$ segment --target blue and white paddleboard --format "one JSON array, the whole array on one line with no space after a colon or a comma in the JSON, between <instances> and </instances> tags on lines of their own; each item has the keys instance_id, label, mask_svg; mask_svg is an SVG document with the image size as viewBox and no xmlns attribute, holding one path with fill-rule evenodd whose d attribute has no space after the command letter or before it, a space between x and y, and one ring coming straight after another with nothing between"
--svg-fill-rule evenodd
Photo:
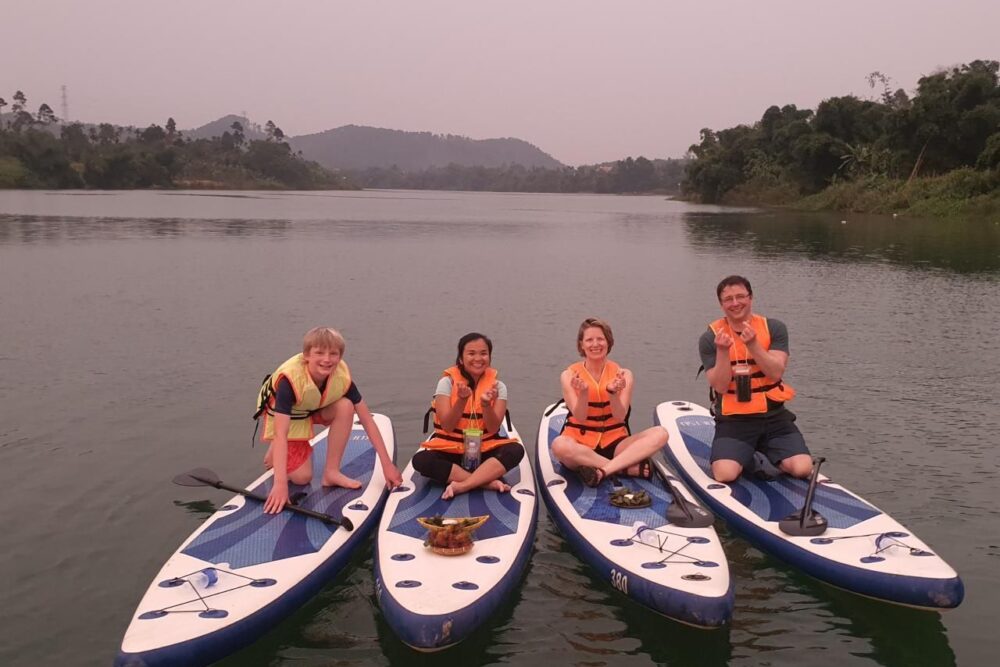
<instances>
[{"instance_id":1,"label":"blue and white paddleboard","mask_svg":"<svg viewBox=\"0 0 1000 667\"><path fill-rule=\"evenodd\" d=\"M353 531L287 511L274 515L264 514L261 503L238 494L217 510L181 546L162 567L139 604L124 637L115 665L127 666L182 665L186 667L209 664L249 644L303 604L339 573L357 548L365 544L377 521L388 495L381 467L363 427L355 423L340 466L345 474L362 482L362 489L327 488L320 485L326 454L326 431L312 439L314 475L311 485L291 488L305 493L298 506L338 518L347 517L354 525ZM394 433L389 419L382 414L373 415L391 457L395 456ZM274 473L268 471L247 488L265 496L270 490Z\"/></svg>"},{"instance_id":2,"label":"blue and white paddleboard","mask_svg":"<svg viewBox=\"0 0 1000 667\"><path fill-rule=\"evenodd\" d=\"M714 527L682 528L667 520L668 509L674 500L662 481L655 476L649 480L620 476L621 483L633 490L645 490L653 503L644 509L623 509L610 504L609 497L614 488L612 479L605 479L596 489L585 486L576 473L564 467L551 453L551 443L560 433L568 413L565 407L549 406L543 414L538 433L536 455L539 484L551 516L574 552L593 567L597 574L625 595L668 617L696 627L713 628L726 624L732 616L734 597L727 561ZM666 477L689 504L698 505L689 491L673 476Z\"/></svg>"},{"instance_id":3,"label":"blue and white paddleboard","mask_svg":"<svg viewBox=\"0 0 1000 667\"><path fill-rule=\"evenodd\" d=\"M404 483L390 494L378 531L376 542L376 595L386 621L404 643L420 651L437 651L462 641L492 615L520 582L532 549L537 515L537 502L534 478L529 460L527 456L502 478L511 488L509 492L499 493L493 490L477 489L448 500L441 499L442 486L426 479L409 464L402 474ZM475 541L472 550L457 556L439 555L423 545L428 530L418 523L417 518L438 516L447 517L490 516L475 532ZM510 437L520 439L513 427L505 432Z\"/></svg>"},{"instance_id":4,"label":"blue and white paddleboard","mask_svg":"<svg viewBox=\"0 0 1000 667\"><path fill-rule=\"evenodd\" d=\"M709 460L715 425L708 409L682 401L660 403L656 410L655 421L667 428L670 435L666 453L676 469L712 510L757 547L801 569L809 575L838 587L866 596L914 607L939 609L956 607L964 597L964 586L956 572L913 533L878 508L821 474L818 478L812 508L826 519L827 529L817 536L791 536L779 530L779 521L802 509L809 483L783 475L770 482L744 476L729 484L718 483L711 477Z\"/></svg>"}]
</instances>

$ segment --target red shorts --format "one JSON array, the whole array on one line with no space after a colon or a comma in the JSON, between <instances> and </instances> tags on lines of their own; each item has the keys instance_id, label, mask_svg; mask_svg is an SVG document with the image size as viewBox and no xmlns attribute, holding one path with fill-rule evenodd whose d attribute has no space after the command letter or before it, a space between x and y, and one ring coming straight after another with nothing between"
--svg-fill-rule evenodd
<instances>
[{"instance_id":1,"label":"red shorts","mask_svg":"<svg viewBox=\"0 0 1000 667\"><path fill-rule=\"evenodd\" d=\"M287 463L286 469L289 473L295 471L310 459L312 451L309 441L303 440L292 440L288 442Z\"/></svg>"}]
</instances>

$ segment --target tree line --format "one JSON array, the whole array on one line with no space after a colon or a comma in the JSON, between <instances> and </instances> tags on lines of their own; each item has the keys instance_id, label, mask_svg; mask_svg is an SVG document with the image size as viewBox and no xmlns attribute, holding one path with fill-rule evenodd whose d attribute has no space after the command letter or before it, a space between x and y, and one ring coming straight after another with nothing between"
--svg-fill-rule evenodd
<instances>
[{"instance_id":1,"label":"tree line","mask_svg":"<svg viewBox=\"0 0 1000 667\"><path fill-rule=\"evenodd\" d=\"M376 167L346 172L353 182L367 188L486 191L505 192L590 193L678 193L684 174L686 160L650 160L641 156L634 159L630 157L612 163L553 169L541 167L530 168L515 164L501 167L466 166L455 164L418 170L403 170L398 167Z\"/></svg>"},{"instance_id":2,"label":"tree line","mask_svg":"<svg viewBox=\"0 0 1000 667\"><path fill-rule=\"evenodd\" d=\"M826 99L814 110L798 109L795 105L771 106L756 123L720 130L702 129L699 142L689 148L691 158L682 187L687 194L704 202L720 202L733 193L773 190L796 196L814 194L839 181L911 180L923 176L936 176L959 170L969 170L964 182L976 182L979 190L997 188L1000 183L1000 90L997 61L978 60L920 78L912 99L903 89L894 89L888 76L876 71L867 78L878 99L866 100L850 95Z\"/></svg>"},{"instance_id":3,"label":"tree line","mask_svg":"<svg viewBox=\"0 0 1000 667\"><path fill-rule=\"evenodd\" d=\"M193 187L323 189L353 188L344 176L330 171L292 151L281 128L269 120L265 126L266 139L248 140L240 123L236 122L219 137L192 140L179 131L173 118L169 118L163 126L152 124L145 128L124 128L106 123L87 126L81 123L61 124L48 104L41 104L35 113L29 111L25 94L18 89L10 104L0 96L0 187L43 188L93 188L104 189ZM10 113L4 114L5 106L11 106Z\"/></svg>"}]
</instances>

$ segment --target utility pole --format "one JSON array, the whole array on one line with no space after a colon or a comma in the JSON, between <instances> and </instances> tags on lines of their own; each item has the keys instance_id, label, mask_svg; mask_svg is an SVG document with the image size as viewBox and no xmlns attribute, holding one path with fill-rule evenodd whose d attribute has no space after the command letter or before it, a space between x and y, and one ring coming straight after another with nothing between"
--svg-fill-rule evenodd
<instances>
[{"instance_id":1,"label":"utility pole","mask_svg":"<svg viewBox=\"0 0 1000 667\"><path fill-rule=\"evenodd\" d=\"M68 102L67 89L66 85L61 85L61 109L63 125L69 123L69 109Z\"/></svg>"}]
</instances>

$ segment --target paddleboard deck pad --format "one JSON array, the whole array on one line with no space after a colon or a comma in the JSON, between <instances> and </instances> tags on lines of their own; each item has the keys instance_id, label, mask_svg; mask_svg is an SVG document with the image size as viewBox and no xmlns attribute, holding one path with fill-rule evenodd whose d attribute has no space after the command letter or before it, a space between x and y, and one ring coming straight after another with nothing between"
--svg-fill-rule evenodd
<instances>
[{"instance_id":1,"label":"paddleboard deck pad","mask_svg":"<svg viewBox=\"0 0 1000 667\"><path fill-rule=\"evenodd\" d=\"M404 643L420 651L437 651L462 641L491 616L520 582L531 553L537 515L537 502L534 478L529 460L526 455L517 466L504 475L503 480L512 488L506 493L480 488L447 500L441 498L444 487L415 471L411 462L403 472L403 484L391 493L379 526L376 542L376 595L385 620ZM475 531L473 549L456 556L440 555L423 546L428 532L416 519L435 516L450 518L489 516L488 520ZM516 431L511 427L501 429L502 436L520 439Z\"/></svg>"},{"instance_id":2,"label":"paddleboard deck pad","mask_svg":"<svg viewBox=\"0 0 1000 667\"><path fill-rule=\"evenodd\" d=\"M613 479L605 479L595 488L587 487L576 473L562 465L551 453L552 442L560 433L568 413L564 406L548 406L541 419L536 450L536 462L540 488L552 518L573 551L594 568L599 576L625 595L668 617L696 627L713 628L726 624L732 616L734 597L727 561L715 528L684 528L671 524L667 518L667 509L674 499L657 476L649 480L622 476L618 478L621 484L633 490L644 490L653 502L646 508L619 508L608 502L615 488ZM696 504L694 498L677 478L669 475L673 486L689 503Z\"/></svg>"},{"instance_id":3,"label":"paddleboard deck pad","mask_svg":"<svg viewBox=\"0 0 1000 667\"><path fill-rule=\"evenodd\" d=\"M261 502L237 494L210 516L166 562L140 602L126 632L115 664L124 666L183 665L207 665L247 645L298 608L336 576L373 530L389 493L375 452L361 425L355 421L342 461L341 471L362 483L361 489L328 488L321 485L327 445L327 430L313 439L313 481L308 485L291 485L290 492L299 494L298 506L337 518L348 517L355 527L350 532L334 524L286 511L274 515L264 514ZM385 415L375 414L375 420L391 457L396 454L391 422ZM266 497L272 488L273 474L270 470L246 488Z\"/></svg>"},{"instance_id":4,"label":"paddleboard deck pad","mask_svg":"<svg viewBox=\"0 0 1000 667\"><path fill-rule=\"evenodd\" d=\"M779 530L779 521L802 509L808 487L808 480L799 480L786 475L767 481L744 475L730 484L717 483L711 475L710 455L715 426L714 419L705 407L681 401L660 403L655 412L655 422L667 428L670 436L666 452L674 467L710 508L757 547L801 569L811 576L843 589L874 598L915 607L940 609L956 607L963 599L964 587L956 572L913 533L878 508L822 474L818 478L812 508L827 520L827 530L817 536L790 536Z\"/></svg>"}]
</instances>

